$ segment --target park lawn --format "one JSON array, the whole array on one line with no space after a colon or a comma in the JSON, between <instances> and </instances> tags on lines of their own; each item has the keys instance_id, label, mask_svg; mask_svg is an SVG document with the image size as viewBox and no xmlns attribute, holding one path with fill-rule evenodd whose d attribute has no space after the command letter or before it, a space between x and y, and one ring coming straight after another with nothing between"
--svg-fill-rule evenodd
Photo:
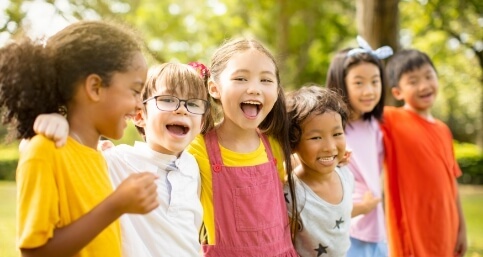
<instances>
[{"instance_id":1,"label":"park lawn","mask_svg":"<svg viewBox=\"0 0 483 257\"><path fill-rule=\"evenodd\" d=\"M466 255L468 257L483 257L483 218L482 220L483 212L483 186L460 186L461 198L466 220L469 250ZM15 182L0 181L0 256L5 257L18 257L19 254L15 247Z\"/></svg>"},{"instance_id":2,"label":"park lawn","mask_svg":"<svg viewBox=\"0 0 483 257\"><path fill-rule=\"evenodd\" d=\"M15 204L16 196L15 183L10 181L0 181L0 256L5 257L15 257L19 256L19 252L16 250L15 243Z\"/></svg>"},{"instance_id":3,"label":"park lawn","mask_svg":"<svg viewBox=\"0 0 483 257\"><path fill-rule=\"evenodd\" d=\"M468 248L468 254L465 256L472 257L483 257L483 218L482 220L483 212L483 186L469 186L461 187L460 185L460 192L462 203L462 205L466 221L467 230Z\"/></svg>"}]
</instances>

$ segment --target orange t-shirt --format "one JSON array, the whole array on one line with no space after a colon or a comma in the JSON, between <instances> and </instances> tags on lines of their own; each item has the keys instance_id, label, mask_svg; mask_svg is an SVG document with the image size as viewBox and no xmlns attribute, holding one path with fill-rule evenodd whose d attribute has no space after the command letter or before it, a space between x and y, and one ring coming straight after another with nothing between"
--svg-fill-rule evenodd
<instances>
[{"instance_id":1,"label":"orange t-shirt","mask_svg":"<svg viewBox=\"0 0 483 257\"><path fill-rule=\"evenodd\" d=\"M456 203L457 199L457 185L454 179L461 175L461 171L455 159L452 140L452 135L448 127L442 122L438 120L430 122L413 112L401 108L385 107L382 127L384 134L386 173L385 194L390 256L443 257L453 256L459 225L459 217Z\"/></svg>"}]
</instances>

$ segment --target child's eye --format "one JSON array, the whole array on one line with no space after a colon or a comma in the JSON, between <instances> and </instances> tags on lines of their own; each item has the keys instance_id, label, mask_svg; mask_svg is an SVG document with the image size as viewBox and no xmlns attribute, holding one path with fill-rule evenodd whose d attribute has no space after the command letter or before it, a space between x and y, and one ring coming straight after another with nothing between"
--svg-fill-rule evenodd
<instances>
[{"instance_id":1,"label":"child's eye","mask_svg":"<svg viewBox=\"0 0 483 257\"><path fill-rule=\"evenodd\" d=\"M322 138L318 136L313 137L309 138L311 140L319 140Z\"/></svg>"},{"instance_id":2,"label":"child's eye","mask_svg":"<svg viewBox=\"0 0 483 257\"><path fill-rule=\"evenodd\" d=\"M134 97L135 95L136 97L141 95L141 91L133 89L132 89Z\"/></svg>"},{"instance_id":3,"label":"child's eye","mask_svg":"<svg viewBox=\"0 0 483 257\"><path fill-rule=\"evenodd\" d=\"M238 81L246 81L246 79L242 77L235 77L237 78L233 78L233 80Z\"/></svg>"},{"instance_id":4,"label":"child's eye","mask_svg":"<svg viewBox=\"0 0 483 257\"><path fill-rule=\"evenodd\" d=\"M341 136L344 134L341 132L337 132L339 133L335 133L334 136L338 137L336 136Z\"/></svg>"},{"instance_id":5,"label":"child's eye","mask_svg":"<svg viewBox=\"0 0 483 257\"><path fill-rule=\"evenodd\" d=\"M274 81L270 79L262 79L261 82L267 83L271 83Z\"/></svg>"},{"instance_id":6,"label":"child's eye","mask_svg":"<svg viewBox=\"0 0 483 257\"><path fill-rule=\"evenodd\" d=\"M192 102L187 102L186 104L191 107L200 107L200 105L196 103Z\"/></svg>"},{"instance_id":7,"label":"child's eye","mask_svg":"<svg viewBox=\"0 0 483 257\"><path fill-rule=\"evenodd\" d=\"M158 98L157 102L158 100L158 102L167 103L171 103L175 101L173 99L165 98Z\"/></svg>"}]
</instances>

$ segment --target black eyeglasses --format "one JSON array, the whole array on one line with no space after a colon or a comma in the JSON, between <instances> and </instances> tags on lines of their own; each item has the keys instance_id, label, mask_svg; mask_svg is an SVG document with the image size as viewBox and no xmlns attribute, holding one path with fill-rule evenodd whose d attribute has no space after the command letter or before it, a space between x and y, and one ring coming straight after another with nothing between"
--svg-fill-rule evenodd
<instances>
[{"instance_id":1,"label":"black eyeglasses","mask_svg":"<svg viewBox=\"0 0 483 257\"><path fill-rule=\"evenodd\" d=\"M184 105L188 112L195 114L200 115L204 114L207 110L209 106L209 102L205 100L201 99L191 98L193 99L180 99L174 96L170 95L157 95L159 96L154 96L147 99L143 101L143 104L150 100L155 99L157 108L162 111L174 111L178 110L182 102L184 102Z\"/></svg>"}]
</instances>

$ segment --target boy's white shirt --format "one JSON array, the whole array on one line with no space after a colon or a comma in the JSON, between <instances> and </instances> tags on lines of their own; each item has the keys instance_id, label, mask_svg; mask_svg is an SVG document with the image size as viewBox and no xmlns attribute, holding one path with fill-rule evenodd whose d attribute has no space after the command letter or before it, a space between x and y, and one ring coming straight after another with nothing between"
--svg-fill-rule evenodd
<instances>
[{"instance_id":1,"label":"boy's white shirt","mask_svg":"<svg viewBox=\"0 0 483 257\"><path fill-rule=\"evenodd\" d=\"M185 257L199 256L201 250L198 234L202 219L202 207L199 199L200 191L200 176L199 167L194 157L185 151L178 157L159 153L149 148L145 142L136 142L134 146L120 145L111 148L103 152L107 163L112 183L115 188L131 174L146 171L156 173L159 177L156 181L160 206L146 215L128 214L121 216L122 248L124 257L155 257L162 256ZM173 161L177 168L170 166Z\"/></svg>"}]
</instances>

